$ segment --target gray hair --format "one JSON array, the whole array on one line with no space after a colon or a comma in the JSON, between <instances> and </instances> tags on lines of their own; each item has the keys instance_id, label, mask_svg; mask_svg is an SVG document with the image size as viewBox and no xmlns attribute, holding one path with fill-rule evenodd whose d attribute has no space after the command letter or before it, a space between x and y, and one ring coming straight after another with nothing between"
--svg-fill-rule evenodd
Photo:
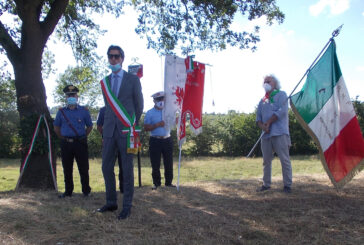
<instances>
[{"instance_id":1,"label":"gray hair","mask_svg":"<svg viewBox=\"0 0 364 245\"><path fill-rule=\"evenodd\" d=\"M264 79L268 77L272 78L276 85L276 87L275 88L279 90L280 88L281 90L281 85L279 80L277 79L275 75L271 74L267 75L264 77Z\"/></svg>"}]
</instances>

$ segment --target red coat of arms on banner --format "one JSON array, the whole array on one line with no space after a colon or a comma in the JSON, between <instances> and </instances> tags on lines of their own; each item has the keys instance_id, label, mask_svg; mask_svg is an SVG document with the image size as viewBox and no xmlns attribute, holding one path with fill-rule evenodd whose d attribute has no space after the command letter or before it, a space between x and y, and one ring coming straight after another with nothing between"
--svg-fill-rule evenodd
<instances>
[{"instance_id":1,"label":"red coat of arms on banner","mask_svg":"<svg viewBox=\"0 0 364 245\"><path fill-rule=\"evenodd\" d=\"M187 77L186 81L181 114L181 118L179 128L179 132L178 134L180 142L183 143L185 139L186 132L185 131L185 125L187 116L187 112L190 117L190 123L192 131L197 135L202 132L202 110L203 104L204 86L205 68L205 64L200 63L192 61L193 60L189 57L185 59L185 63L187 72Z\"/></svg>"}]
</instances>

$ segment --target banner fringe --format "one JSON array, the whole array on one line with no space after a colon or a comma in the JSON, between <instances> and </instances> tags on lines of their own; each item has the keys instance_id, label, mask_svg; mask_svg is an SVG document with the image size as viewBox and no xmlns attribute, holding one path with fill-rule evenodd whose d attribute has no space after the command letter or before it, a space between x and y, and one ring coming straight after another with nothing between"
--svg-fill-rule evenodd
<instances>
[{"instance_id":1,"label":"banner fringe","mask_svg":"<svg viewBox=\"0 0 364 245\"><path fill-rule=\"evenodd\" d=\"M325 170L328 175L331 182L337 190L341 189L346 184L352 180L354 176L360 172L364 167L364 159L359 162L343 179L338 182L335 180L328 167L322 148L320 143L318 139L314 133L309 127L308 125L303 119L294 105L291 99L290 98L290 102L291 108L295 115L298 121L305 130L312 138L317 146L319 151L319 156L322 164Z\"/></svg>"}]
</instances>

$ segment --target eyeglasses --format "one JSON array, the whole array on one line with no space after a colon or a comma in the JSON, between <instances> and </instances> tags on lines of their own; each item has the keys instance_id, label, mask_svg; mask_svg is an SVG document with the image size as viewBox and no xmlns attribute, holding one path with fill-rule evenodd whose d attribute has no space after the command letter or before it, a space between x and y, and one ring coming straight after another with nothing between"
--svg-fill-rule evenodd
<instances>
[{"instance_id":1,"label":"eyeglasses","mask_svg":"<svg viewBox=\"0 0 364 245\"><path fill-rule=\"evenodd\" d=\"M108 54L108 58L110 59L114 58L117 59L118 59L122 56L119 54Z\"/></svg>"}]
</instances>

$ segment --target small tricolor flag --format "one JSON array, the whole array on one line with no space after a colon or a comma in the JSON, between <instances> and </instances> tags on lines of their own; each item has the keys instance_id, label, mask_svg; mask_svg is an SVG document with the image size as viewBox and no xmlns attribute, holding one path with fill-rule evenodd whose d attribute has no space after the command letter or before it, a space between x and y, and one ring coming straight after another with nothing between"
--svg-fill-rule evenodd
<instances>
[{"instance_id":1,"label":"small tricolor flag","mask_svg":"<svg viewBox=\"0 0 364 245\"><path fill-rule=\"evenodd\" d=\"M140 78L144 77L143 76L143 65L141 64L138 64L134 65L129 65L128 68L128 72L137 76Z\"/></svg>"},{"instance_id":2,"label":"small tricolor flag","mask_svg":"<svg viewBox=\"0 0 364 245\"><path fill-rule=\"evenodd\" d=\"M188 56L185 60L186 65L186 69L188 73L190 72L194 72L193 71L195 67L194 65L193 56Z\"/></svg>"},{"instance_id":3,"label":"small tricolor flag","mask_svg":"<svg viewBox=\"0 0 364 245\"><path fill-rule=\"evenodd\" d=\"M312 137L318 146L322 163L334 186L338 188L343 186L352 179L354 175L364 167L364 142L356 115L343 78L336 53L336 46L333 39L332 42L319 60L309 72L307 76L306 82L300 92L292 96L290 101L292 109L297 117L301 124Z\"/></svg>"}]
</instances>

